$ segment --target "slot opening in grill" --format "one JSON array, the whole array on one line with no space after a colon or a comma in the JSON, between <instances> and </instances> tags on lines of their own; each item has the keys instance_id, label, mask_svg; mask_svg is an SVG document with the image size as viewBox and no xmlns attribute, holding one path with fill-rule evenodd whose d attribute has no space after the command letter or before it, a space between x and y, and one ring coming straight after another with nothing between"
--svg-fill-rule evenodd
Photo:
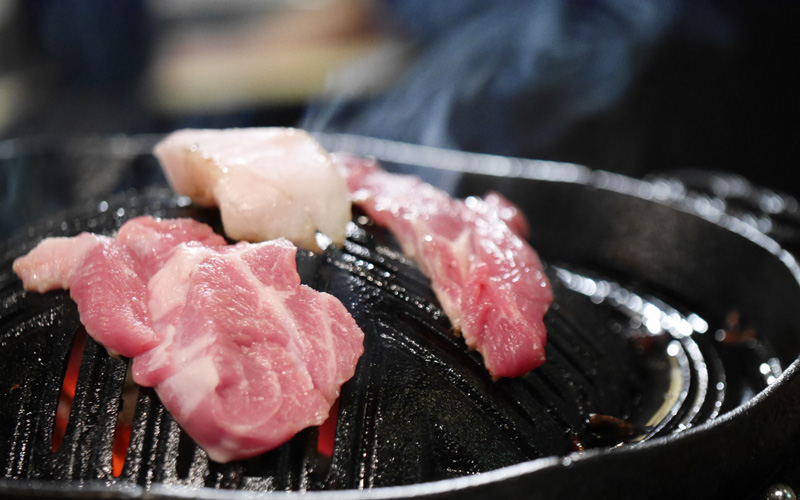
<instances>
[{"instance_id":1,"label":"slot opening in grill","mask_svg":"<svg viewBox=\"0 0 800 500\"><path fill-rule=\"evenodd\" d=\"M59 396L52 436L52 450L54 453L59 450L63 441L69 421L72 405L75 395L78 377L85 347L88 337L85 328L81 325L74 333L73 340Z\"/></svg>"},{"instance_id":2,"label":"slot opening in grill","mask_svg":"<svg viewBox=\"0 0 800 500\"><path fill-rule=\"evenodd\" d=\"M134 383L132 375L132 364L129 360L123 387L121 398L122 405L118 415L114 432L112 451L112 475L117 478L121 475L130 443L132 428L139 391L139 386Z\"/></svg>"}]
</instances>

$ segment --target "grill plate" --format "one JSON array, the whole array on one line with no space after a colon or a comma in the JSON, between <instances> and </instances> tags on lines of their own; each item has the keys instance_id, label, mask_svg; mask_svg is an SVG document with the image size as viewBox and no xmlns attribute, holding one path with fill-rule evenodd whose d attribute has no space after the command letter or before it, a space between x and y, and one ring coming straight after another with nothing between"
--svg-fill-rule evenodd
<instances>
[{"instance_id":1,"label":"grill plate","mask_svg":"<svg viewBox=\"0 0 800 500\"><path fill-rule=\"evenodd\" d=\"M589 470L588 479L601 470L637 484L697 432L672 433L678 429L700 426L702 439L710 439L754 403L750 399L767 385L760 364L772 361L778 389L789 384L780 372L798 353L793 311L780 306L798 295L796 279L779 257L738 234L668 203L659 203L625 190L646 186L630 181L610 190L601 174L568 181L536 178L537 168L498 175L458 174L389 162L390 169L420 173L461 196L496 188L521 205L531 220L535 246L550 265L547 270L556 288L556 305L546 319L550 336L547 364L522 379L491 383L478 356L449 333L449 325L416 266L399 256L397 245L386 232L358 216L343 250L329 249L323 256L299 253L299 268L304 282L340 297L367 334L366 350L355 377L343 389L333 457L317 453L317 429L306 430L282 448L251 460L224 465L213 463L183 434L149 388L139 391L131 443L121 477L112 477L111 448L127 362L111 358L93 342L88 342L64 443L54 454L50 446L58 394L74 332L79 328L76 311L66 293L23 294L9 263L44 236L90 230L109 233L134 215L191 216L219 227L217 212L197 210L163 189L127 193L61 215L9 241L3 249L0 300L2 375L11 388L2 394L1 465L8 480L0 486L15 494L90 493L92 487L75 490L75 483L101 481L119 495L179 494L170 487L214 488L266 491L342 489L369 496L369 489L392 485L417 484L397 496L456 488L455 494L480 494L485 487L524 494L533 483L544 493L569 486L571 469ZM666 302L662 309L685 317L694 311L708 321L708 334L684 338L668 331L656 336L640 325L643 315L613 298L581 293L563 281L564 273L593 278L593 283L621 284L620 290L647 300L653 294ZM730 346L711 339L733 307L759 332L755 343ZM621 417L639 426L636 436L624 438L586 426L591 412ZM680 379L684 398L663 408L664 388ZM579 455L569 455L576 441L601 448ZM607 445L641 437L645 442L610 451ZM629 473L607 470L610 465L628 460ZM453 478L484 472L471 482ZM648 460L626 458L643 452Z\"/></svg>"}]
</instances>

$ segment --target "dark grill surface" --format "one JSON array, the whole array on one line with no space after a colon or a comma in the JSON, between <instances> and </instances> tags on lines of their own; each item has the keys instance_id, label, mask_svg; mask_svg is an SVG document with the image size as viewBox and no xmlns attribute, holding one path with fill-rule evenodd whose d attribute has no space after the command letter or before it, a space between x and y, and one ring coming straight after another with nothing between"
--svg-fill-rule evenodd
<instances>
[{"instance_id":1,"label":"dark grill surface","mask_svg":"<svg viewBox=\"0 0 800 500\"><path fill-rule=\"evenodd\" d=\"M330 488L359 488L414 483L482 472L536 458L569 453L578 442L590 445L594 438L586 428L587 416L593 412L625 419L638 416L636 402L647 397L641 375L648 369L636 356L634 344L604 323L614 319L609 309L566 289L552 276L560 300L546 319L550 337L546 365L522 379L492 382L477 354L466 350L462 340L454 336L425 279L414 264L403 258L390 235L361 216L343 249L330 248L322 255L299 253L299 269L305 283L340 297L366 332L366 350L354 379L345 386L340 403L335 451L330 459L317 453L317 429L306 430L280 449L248 461L225 465L212 463L179 429L151 389L139 390L129 451L119 480L112 476L112 445L122 398L127 360L112 358L94 341L87 342L63 445L54 453L52 446L57 404L74 334L81 329L76 307L64 291L27 295L10 269L11 260L39 240L39 229L5 250L2 286L2 371L0 375L11 387L3 393L2 464L6 477L55 480L114 480L146 485L157 482L224 488L295 490ZM182 207L168 191L158 190L145 196L121 197L99 211L66 219L68 224L42 233L73 234L82 228L110 234L129 216L144 212L170 217L191 215L217 225L213 213Z\"/></svg>"},{"instance_id":2,"label":"dark grill surface","mask_svg":"<svg viewBox=\"0 0 800 500\"><path fill-rule=\"evenodd\" d=\"M752 315L735 324L728 303L718 309L683 291L706 285L669 286L669 266L641 273L623 272L635 259L625 252L660 252L631 244L613 252L599 244L595 251L611 255L612 266L582 258L585 243L565 238L563 260L543 245L556 300L546 318L548 332L547 363L522 378L492 382L478 354L467 350L462 340L452 334L449 323L416 265L403 257L391 235L357 212L344 248L329 248L321 255L298 252L298 267L304 283L339 297L365 332L365 353L352 380L343 387L336 420L334 449L330 457L319 445L320 429L309 428L280 448L252 459L223 465L211 462L165 411L152 388L131 389L126 382L127 360L110 357L102 346L87 340L63 441L54 452L53 438L60 395L74 339L84 334L68 292L25 293L11 269L12 260L28 251L43 237L73 235L86 230L111 235L126 219L144 214L168 217L191 216L221 230L217 211L197 209L164 187L115 195L52 218L9 240L0 249L0 444L0 467L5 478L35 497L38 490L23 485L54 486L59 494L91 494L95 484L114 486L121 496L127 486L136 486L134 497L160 485L265 491L356 490L421 483L481 473L544 457L563 457L578 449L609 449L621 443L629 448L703 424L739 407L779 376L792 354L774 355L771 342L760 335L737 339L734 334L748 329ZM121 417L134 404L130 438L121 471L113 472L113 450ZM545 213L546 196L526 203L525 182L501 182L500 186L530 214ZM473 194L486 180L479 176L459 182L454 192ZM674 325L675 321L685 326L693 316L706 326L688 332ZM545 238L560 238L558 223L540 229ZM662 327L652 327L652 318L661 318Z\"/></svg>"}]
</instances>

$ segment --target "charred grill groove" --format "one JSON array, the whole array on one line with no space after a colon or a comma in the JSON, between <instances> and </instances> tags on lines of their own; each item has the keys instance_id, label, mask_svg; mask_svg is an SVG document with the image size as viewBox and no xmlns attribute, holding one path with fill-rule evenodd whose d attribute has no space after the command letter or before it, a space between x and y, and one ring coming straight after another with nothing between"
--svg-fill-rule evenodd
<instances>
[{"instance_id":1,"label":"charred grill groove","mask_svg":"<svg viewBox=\"0 0 800 500\"><path fill-rule=\"evenodd\" d=\"M379 370L383 363L382 350L378 349L374 325L362 324L365 334L365 351L358 364L354 378L344 385L340 398L340 411L336 431L334 450L328 475L324 480L324 488L329 489L343 489L365 487L368 480L369 471L374 468L375 446L380 409L379 394L382 383Z\"/></svg>"},{"instance_id":2,"label":"charred grill groove","mask_svg":"<svg viewBox=\"0 0 800 500\"><path fill-rule=\"evenodd\" d=\"M61 392L60 392L52 438L52 448L53 452L57 452L63 441L66 430L68 424L77 384L77 380L87 340L88 335L82 325L76 329L73 337L66 366L62 380Z\"/></svg>"},{"instance_id":3,"label":"charred grill groove","mask_svg":"<svg viewBox=\"0 0 800 500\"><path fill-rule=\"evenodd\" d=\"M37 307L35 313L17 318L15 322L6 326L6 330L0 338L0 351L13 354L0 361L0 379L11 386L7 390L0 391L0 400L4 413L0 428L0 443L4 448L1 458L8 477L35 477L52 478L52 433L62 380L72 339L72 333L78 326L74 305L63 299L63 294L54 294L51 298L56 299L47 307Z\"/></svg>"},{"instance_id":4,"label":"charred grill groove","mask_svg":"<svg viewBox=\"0 0 800 500\"><path fill-rule=\"evenodd\" d=\"M147 486L156 483L171 483L178 482L176 471L176 465L178 453L178 442L180 438L180 431L177 425L160 402L151 388L141 388L139 392L134 417L130 442L121 478L132 481L143 486Z\"/></svg>"},{"instance_id":5,"label":"charred grill groove","mask_svg":"<svg viewBox=\"0 0 800 500\"><path fill-rule=\"evenodd\" d=\"M597 371L597 360L606 353L591 344L592 334L599 335L598 328L593 332L582 330L562 314L557 307L548 312L548 327L558 329L559 335L548 337L548 344L561 353L577 371L583 375L588 383L594 386L597 385L593 378Z\"/></svg>"},{"instance_id":6,"label":"charred grill groove","mask_svg":"<svg viewBox=\"0 0 800 500\"><path fill-rule=\"evenodd\" d=\"M600 390L598 382L594 380L591 373L595 368L592 361L580 356L579 347L577 343L567 344L559 339L557 335L547 341L551 348L549 352L549 356L557 356L565 368L564 373L571 378L576 379L581 379L579 384L587 392Z\"/></svg>"},{"instance_id":7,"label":"charred grill groove","mask_svg":"<svg viewBox=\"0 0 800 500\"><path fill-rule=\"evenodd\" d=\"M579 423L578 419L572 418L571 420L567 414L555 401L563 400L551 384L545 383L546 378L541 375L538 370L525 375L523 383L519 384L520 388L525 391L525 395L515 394L519 389L512 391L512 397L516 396L522 398L526 398L535 401L555 423L562 431L578 428Z\"/></svg>"},{"instance_id":8,"label":"charred grill groove","mask_svg":"<svg viewBox=\"0 0 800 500\"><path fill-rule=\"evenodd\" d=\"M113 438L119 411L126 368L125 361L110 357L102 346L90 340L86 344L75 391L75 395L63 443L57 454L63 475L62 479L79 479L90 477L109 479L113 476L112 463ZM90 453L81 452L86 448L91 449Z\"/></svg>"},{"instance_id":9,"label":"charred grill groove","mask_svg":"<svg viewBox=\"0 0 800 500\"><path fill-rule=\"evenodd\" d=\"M178 452L176 460L176 478L182 481L186 481L190 479L190 473L192 470L196 453L197 446L191 438L185 432L181 432L179 437Z\"/></svg>"},{"instance_id":10,"label":"charred grill groove","mask_svg":"<svg viewBox=\"0 0 800 500\"><path fill-rule=\"evenodd\" d=\"M526 438L533 430L529 428L524 433L517 428L530 426L531 413L521 406L517 399L511 398L503 391L498 391L491 380L477 354L465 352L463 346L450 342L443 342L443 335L432 337L428 335L424 336L418 332L425 331L424 324L422 328L412 328L407 331L416 338L411 338L408 333L392 328L403 338L398 344L401 349L410 350L416 355L424 358L426 368L433 368L453 391L457 391L465 397L485 415L491 419L497 428L502 430L512 442L516 444L520 451L530 458L542 457L542 451L538 450L533 440ZM418 325L422 324L418 319L404 314L404 320L401 324Z\"/></svg>"}]
</instances>

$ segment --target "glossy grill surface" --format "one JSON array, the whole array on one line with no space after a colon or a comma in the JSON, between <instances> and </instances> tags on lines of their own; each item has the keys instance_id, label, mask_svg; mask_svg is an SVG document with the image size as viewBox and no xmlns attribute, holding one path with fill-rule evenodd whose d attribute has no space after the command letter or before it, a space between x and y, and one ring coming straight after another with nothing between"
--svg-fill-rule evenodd
<instances>
[{"instance_id":1,"label":"glossy grill surface","mask_svg":"<svg viewBox=\"0 0 800 500\"><path fill-rule=\"evenodd\" d=\"M82 231L112 234L125 220L138 215L196 218L221 230L217 211L196 208L164 186L125 190L60 213L12 237L0 247L0 461L5 491L39 498L62 495L95 496L95 487L105 487L103 495L166 498L181 494L168 488L185 485L200 496L223 490L280 491L347 490L363 496L383 486L441 484L442 480L473 476L519 464L569 465L577 457L622 456L617 449L643 450L657 457L661 444L740 409L781 376L799 352L791 327L795 314L770 303L800 296L796 280L777 257L743 237L675 206L677 197L658 204L597 185L599 177L554 182L515 168L505 175L453 171L389 159L385 163L390 170L422 174L460 197L496 189L520 205L531 220L534 244L545 262L557 298L545 321L548 328L547 363L522 378L492 382L478 354L468 350L455 334L416 264L403 257L392 236L357 212L343 248L328 247L323 254L297 253L302 282L339 297L366 333L365 350L354 378L344 386L334 419L324 429L308 428L282 447L253 459L223 465L212 462L177 426L152 389L132 387L126 379L128 360L111 357L91 339L85 342L66 420L57 416L75 340L85 335L68 292L24 293L10 263L46 236L74 235ZM125 153L136 169L152 172L152 159L134 149ZM762 262L757 270L734 268L738 259ZM395 494L436 495L440 486ZM57 427L65 424L61 441L53 443Z\"/></svg>"}]
</instances>

